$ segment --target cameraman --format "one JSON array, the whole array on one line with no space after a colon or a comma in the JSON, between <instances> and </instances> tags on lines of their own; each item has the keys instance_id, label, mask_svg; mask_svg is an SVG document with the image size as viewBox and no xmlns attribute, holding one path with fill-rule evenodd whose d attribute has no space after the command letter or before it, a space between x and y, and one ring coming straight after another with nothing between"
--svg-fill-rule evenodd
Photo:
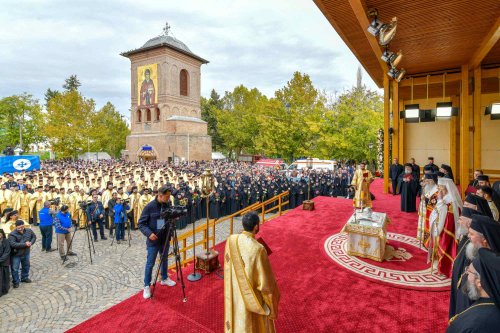
<instances>
[{"instance_id":1,"label":"cameraman","mask_svg":"<svg viewBox=\"0 0 500 333\"><path fill-rule=\"evenodd\" d=\"M114 213L113 220L116 227L116 236L117 244L120 244L121 240L124 240L125 232L125 223L127 219L126 211L130 208L129 207L126 200L123 204L121 198L117 197L115 202L113 206L113 211Z\"/></svg>"},{"instance_id":2,"label":"cameraman","mask_svg":"<svg viewBox=\"0 0 500 333\"><path fill-rule=\"evenodd\" d=\"M68 248L67 251L67 255L71 256L75 256L77 254L71 251L71 231L72 225L71 216L69 212L69 207L63 204L60 210L55 216L54 221L55 230L57 235L57 239L59 252L62 260L65 256L64 245L65 240Z\"/></svg>"},{"instance_id":3,"label":"cameraman","mask_svg":"<svg viewBox=\"0 0 500 333\"><path fill-rule=\"evenodd\" d=\"M39 226L42 237L42 252L46 251L51 252L55 250L51 248L53 231L53 218L56 212L50 209L51 203L48 201L46 201L43 208L38 212L39 220Z\"/></svg>"},{"instance_id":4,"label":"cameraman","mask_svg":"<svg viewBox=\"0 0 500 333\"><path fill-rule=\"evenodd\" d=\"M104 208L102 202L98 201L98 196L95 192L92 195L92 202L88 205L86 209L86 213L90 221L94 238L94 241L97 242L98 241L96 227L97 222L99 225L101 240L107 240L104 234Z\"/></svg>"},{"instance_id":5,"label":"cameraman","mask_svg":"<svg viewBox=\"0 0 500 333\"><path fill-rule=\"evenodd\" d=\"M139 219L138 224L140 230L147 238L146 242L147 250L147 260L145 268L144 287L143 297L147 299L151 297L150 286L152 278L152 272L158 253L162 254L163 249L166 241L163 264L160 268L162 280L160 285L175 286L176 282L172 281L168 276L167 272L168 266L168 252L170 239L166 239L159 234L160 230L165 236L168 232L169 228L168 222L161 218L161 214L170 207L170 197L171 191L168 186L163 186L158 190L158 194L153 201L149 202L144 208Z\"/></svg>"}]
</instances>

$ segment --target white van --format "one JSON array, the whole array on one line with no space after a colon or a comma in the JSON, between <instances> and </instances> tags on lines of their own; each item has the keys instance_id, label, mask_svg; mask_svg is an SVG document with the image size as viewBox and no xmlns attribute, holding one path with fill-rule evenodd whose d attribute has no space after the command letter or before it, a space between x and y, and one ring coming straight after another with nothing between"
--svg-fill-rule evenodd
<instances>
[{"instance_id":1,"label":"white van","mask_svg":"<svg viewBox=\"0 0 500 333\"><path fill-rule=\"evenodd\" d=\"M328 170L332 171L335 170L336 164L337 162L333 160L321 160L317 158L313 158L312 161L312 165L313 163L312 169L319 170ZM301 170L305 168L307 168L307 159L301 159L295 161L289 166L287 170L290 171L297 170Z\"/></svg>"}]
</instances>

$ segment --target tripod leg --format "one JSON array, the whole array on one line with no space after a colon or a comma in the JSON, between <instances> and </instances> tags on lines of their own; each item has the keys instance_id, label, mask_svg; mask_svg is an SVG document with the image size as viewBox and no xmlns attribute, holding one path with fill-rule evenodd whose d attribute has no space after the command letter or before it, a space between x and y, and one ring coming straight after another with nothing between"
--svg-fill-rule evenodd
<instances>
[{"instance_id":1,"label":"tripod leg","mask_svg":"<svg viewBox=\"0 0 500 333\"><path fill-rule=\"evenodd\" d=\"M183 302L187 302L187 300L185 292L185 286L183 276L181 261L179 250L177 234L177 230L175 228L174 231L174 241L173 239L174 246L173 244L174 250L174 254L176 262L176 265L178 277L179 280L179 276L180 274L180 278L183 296Z\"/></svg>"},{"instance_id":2,"label":"tripod leg","mask_svg":"<svg viewBox=\"0 0 500 333\"><path fill-rule=\"evenodd\" d=\"M168 231L166 240L163 246L162 253L161 251L160 257L160 261L156 271L155 277L153 281L153 287L151 290L151 298L153 298L156 286L156 284L159 274L161 268L164 263L165 259L165 253L171 234L171 229L168 230ZM168 259L168 252L167 255L167 261Z\"/></svg>"},{"instance_id":3,"label":"tripod leg","mask_svg":"<svg viewBox=\"0 0 500 333\"><path fill-rule=\"evenodd\" d=\"M68 253L71 248L72 243L77 231L76 227L75 230L71 238L69 243L65 254L63 260L62 265L64 265L67 259Z\"/></svg>"}]
</instances>

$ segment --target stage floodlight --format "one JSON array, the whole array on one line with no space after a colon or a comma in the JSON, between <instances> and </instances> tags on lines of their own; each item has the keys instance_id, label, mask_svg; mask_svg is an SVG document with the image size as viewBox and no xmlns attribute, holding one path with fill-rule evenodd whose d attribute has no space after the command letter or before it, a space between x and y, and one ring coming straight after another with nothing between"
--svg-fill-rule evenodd
<instances>
[{"instance_id":1,"label":"stage floodlight","mask_svg":"<svg viewBox=\"0 0 500 333\"><path fill-rule=\"evenodd\" d=\"M393 39L395 37L397 26L397 19L395 16L389 24L385 24L380 28L379 33L379 43L381 46L385 46L389 44Z\"/></svg>"},{"instance_id":2,"label":"stage floodlight","mask_svg":"<svg viewBox=\"0 0 500 333\"><path fill-rule=\"evenodd\" d=\"M393 67L397 67L397 66L400 62L402 59L403 55L401 50L396 53L388 50L387 48L382 55L381 58L384 62L386 62L389 66Z\"/></svg>"},{"instance_id":3,"label":"stage floodlight","mask_svg":"<svg viewBox=\"0 0 500 333\"><path fill-rule=\"evenodd\" d=\"M485 115L490 115L490 119L495 120L496 120L500 119L500 102L495 102L486 107L485 111Z\"/></svg>"},{"instance_id":4,"label":"stage floodlight","mask_svg":"<svg viewBox=\"0 0 500 333\"><path fill-rule=\"evenodd\" d=\"M388 71L387 75L398 82L400 82L406 73L406 70L404 69L398 70L397 68L393 67Z\"/></svg>"},{"instance_id":5,"label":"stage floodlight","mask_svg":"<svg viewBox=\"0 0 500 333\"><path fill-rule=\"evenodd\" d=\"M436 117L447 117L456 116L458 112L458 109L453 107L451 102L438 102L436 105Z\"/></svg>"},{"instance_id":6,"label":"stage floodlight","mask_svg":"<svg viewBox=\"0 0 500 333\"><path fill-rule=\"evenodd\" d=\"M375 14L373 14L373 19L368 28L367 27L367 31L371 34L376 37L379 35L380 31L384 25L384 23L379 20Z\"/></svg>"}]
</instances>

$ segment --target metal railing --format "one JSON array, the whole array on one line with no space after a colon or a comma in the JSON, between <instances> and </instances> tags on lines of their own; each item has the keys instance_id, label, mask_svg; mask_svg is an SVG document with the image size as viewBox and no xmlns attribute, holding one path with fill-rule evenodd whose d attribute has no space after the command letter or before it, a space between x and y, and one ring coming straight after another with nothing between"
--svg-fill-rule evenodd
<instances>
[{"instance_id":1,"label":"metal railing","mask_svg":"<svg viewBox=\"0 0 500 333\"><path fill-rule=\"evenodd\" d=\"M235 217L236 218L243 215L248 212L253 211L259 212L261 224L283 214L283 213L287 211L282 208L289 204L288 191L286 191L278 195L263 202L257 202L235 213L223 217L219 219L210 219L208 227L211 232L209 239L209 245L212 250L216 244L216 226L229 221L229 231L230 235L233 234ZM202 245L204 250L206 250L207 244L207 223L203 223L193 230L191 230L178 236L179 251L182 265L185 266L195 259L192 255L188 257L188 251L192 250L194 246L198 246ZM193 240L193 232L196 240L196 234L203 233L203 238L197 241L193 244L188 244L188 240ZM169 266L169 269L175 269L175 262ZM272 215L268 216L269 213L273 213Z\"/></svg>"}]
</instances>

